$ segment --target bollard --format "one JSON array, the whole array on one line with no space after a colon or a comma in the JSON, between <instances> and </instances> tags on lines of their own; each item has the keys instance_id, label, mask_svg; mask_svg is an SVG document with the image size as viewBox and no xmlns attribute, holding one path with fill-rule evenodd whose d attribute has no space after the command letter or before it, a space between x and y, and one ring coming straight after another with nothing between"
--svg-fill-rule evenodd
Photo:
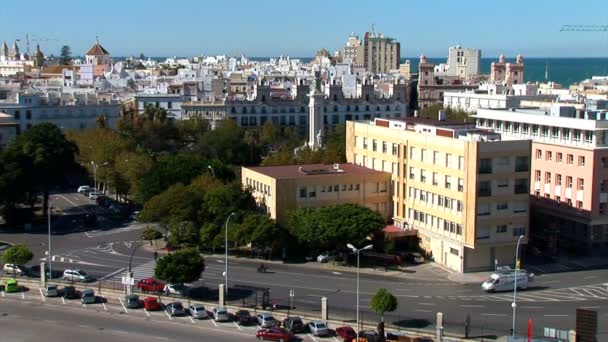
<instances>
[{"instance_id":1,"label":"bollard","mask_svg":"<svg viewBox=\"0 0 608 342\"><path fill-rule=\"evenodd\" d=\"M41 286L39 287L44 287L46 284L46 277L45 266L45 262L41 262L40 267L41 272L40 273L40 278Z\"/></svg>"},{"instance_id":2,"label":"bollard","mask_svg":"<svg viewBox=\"0 0 608 342\"><path fill-rule=\"evenodd\" d=\"M328 313L327 300L329 300L325 297L322 297L321 300L321 306L322 304L321 313L321 320L325 322L327 322L328 318Z\"/></svg>"},{"instance_id":3,"label":"bollard","mask_svg":"<svg viewBox=\"0 0 608 342\"><path fill-rule=\"evenodd\" d=\"M571 342L576 342L576 331L572 330L570 330L568 334L568 341Z\"/></svg>"},{"instance_id":4,"label":"bollard","mask_svg":"<svg viewBox=\"0 0 608 342\"><path fill-rule=\"evenodd\" d=\"M437 321L436 326L436 340L437 342L441 342L442 341L443 331L443 327L442 323L443 319L443 313L439 312L438 312L436 318Z\"/></svg>"},{"instance_id":5,"label":"bollard","mask_svg":"<svg viewBox=\"0 0 608 342\"><path fill-rule=\"evenodd\" d=\"M219 303L217 304L221 307L223 307L225 304L225 288L224 284L219 284L218 286L219 290L218 295Z\"/></svg>"}]
</instances>

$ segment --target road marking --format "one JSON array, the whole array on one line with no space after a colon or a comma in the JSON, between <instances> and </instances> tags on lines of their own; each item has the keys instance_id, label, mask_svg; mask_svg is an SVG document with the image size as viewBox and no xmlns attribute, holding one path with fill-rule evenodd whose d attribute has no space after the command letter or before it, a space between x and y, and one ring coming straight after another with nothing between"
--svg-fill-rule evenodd
<instances>
[{"instance_id":1,"label":"road marking","mask_svg":"<svg viewBox=\"0 0 608 342\"><path fill-rule=\"evenodd\" d=\"M192 321L190 322L195 323L194 319L190 316L186 316Z\"/></svg>"},{"instance_id":2,"label":"road marking","mask_svg":"<svg viewBox=\"0 0 608 342\"><path fill-rule=\"evenodd\" d=\"M487 313L483 313L479 315L486 316L506 316L506 314L501 314Z\"/></svg>"},{"instance_id":3,"label":"road marking","mask_svg":"<svg viewBox=\"0 0 608 342\"><path fill-rule=\"evenodd\" d=\"M46 301L45 296L44 296L41 288L39 288L39 290L41 297L42 301L44 302ZM4 292L2 292L2 296L4 296Z\"/></svg>"},{"instance_id":4,"label":"road marking","mask_svg":"<svg viewBox=\"0 0 608 342\"><path fill-rule=\"evenodd\" d=\"M118 270L105 276L98 279L98 281L100 281L108 278L114 276L114 275L119 273L125 270L125 268L122 268Z\"/></svg>"},{"instance_id":5,"label":"road marking","mask_svg":"<svg viewBox=\"0 0 608 342\"><path fill-rule=\"evenodd\" d=\"M481 305L459 305L460 307L473 308L482 308L486 306Z\"/></svg>"},{"instance_id":6,"label":"road marking","mask_svg":"<svg viewBox=\"0 0 608 342\"><path fill-rule=\"evenodd\" d=\"M466 290L458 290L455 292L471 292L474 290L468 289Z\"/></svg>"},{"instance_id":7,"label":"road marking","mask_svg":"<svg viewBox=\"0 0 608 342\"><path fill-rule=\"evenodd\" d=\"M580 308L587 309L598 309L601 307L599 306L584 306L586 307L582 307Z\"/></svg>"},{"instance_id":8,"label":"road marking","mask_svg":"<svg viewBox=\"0 0 608 342\"><path fill-rule=\"evenodd\" d=\"M318 342L316 338L312 335L309 333L307 334L313 341Z\"/></svg>"},{"instance_id":9,"label":"road marking","mask_svg":"<svg viewBox=\"0 0 608 342\"><path fill-rule=\"evenodd\" d=\"M62 297L61 297L63 305L64 304L66 304L65 299Z\"/></svg>"},{"instance_id":10,"label":"road marking","mask_svg":"<svg viewBox=\"0 0 608 342\"><path fill-rule=\"evenodd\" d=\"M332 337L334 341L339 342L340 342L336 337Z\"/></svg>"},{"instance_id":11,"label":"road marking","mask_svg":"<svg viewBox=\"0 0 608 342\"><path fill-rule=\"evenodd\" d=\"M174 320L173 319L171 316L171 315L168 314L167 311L164 311L167 316L170 320Z\"/></svg>"},{"instance_id":12,"label":"road marking","mask_svg":"<svg viewBox=\"0 0 608 342\"><path fill-rule=\"evenodd\" d=\"M146 311L148 310L144 308L144 311L149 318L150 316L150 315L148 311Z\"/></svg>"},{"instance_id":13,"label":"road marking","mask_svg":"<svg viewBox=\"0 0 608 342\"><path fill-rule=\"evenodd\" d=\"M62 195L59 195L57 196L63 199L71 204L75 207L79 207L79 205L73 202L67 198Z\"/></svg>"},{"instance_id":14,"label":"road marking","mask_svg":"<svg viewBox=\"0 0 608 342\"><path fill-rule=\"evenodd\" d=\"M332 271L332 274L338 275L342 275L342 273L334 271Z\"/></svg>"},{"instance_id":15,"label":"road marking","mask_svg":"<svg viewBox=\"0 0 608 342\"><path fill-rule=\"evenodd\" d=\"M209 320L214 324L215 328L216 327L218 326L214 319Z\"/></svg>"},{"instance_id":16,"label":"road marking","mask_svg":"<svg viewBox=\"0 0 608 342\"><path fill-rule=\"evenodd\" d=\"M224 263L224 260L217 259L216 261L219 263Z\"/></svg>"},{"instance_id":17,"label":"road marking","mask_svg":"<svg viewBox=\"0 0 608 342\"><path fill-rule=\"evenodd\" d=\"M532 309L542 309L545 307L539 306L522 306L519 308Z\"/></svg>"},{"instance_id":18,"label":"road marking","mask_svg":"<svg viewBox=\"0 0 608 342\"><path fill-rule=\"evenodd\" d=\"M128 311L121 298L120 297L116 297L120 300L119 301L123 308L126 314L127 312L128 314Z\"/></svg>"},{"instance_id":19,"label":"road marking","mask_svg":"<svg viewBox=\"0 0 608 342\"><path fill-rule=\"evenodd\" d=\"M433 311L430 310L415 310L413 311L419 312L423 312L428 313Z\"/></svg>"},{"instance_id":20,"label":"road marking","mask_svg":"<svg viewBox=\"0 0 608 342\"><path fill-rule=\"evenodd\" d=\"M169 340L169 338L156 336L155 338L162 340Z\"/></svg>"},{"instance_id":21,"label":"road marking","mask_svg":"<svg viewBox=\"0 0 608 342\"><path fill-rule=\"evenodd\" d=\"M25 299L25 295L24 292L21 292L22 299Z\"/></svg>"},{"instance_id":22,"label":"road marking","mask_svg":"<svg viewBox=\"0 0 608 342\"><path fill-rule=\"evenodd\" d=\"M436 304L434 303L416 303L419 305L432 306L436 306Z\"/></svg>"},{"instance_id":23,"label":"road marking","mask_svg":"<svg viewBox=\"0 0 608 342\"><path fill-rule=\"evenodd\" d=\"M105 311L109 311L108 310L104 302L102 302L102 304L104 308Z\"/></svg>"},{"instance_id":24,"label":"road marking","mask_svg":"<svg viewBox=\"0 0 608 342\"><path fill-rule=\"evenodd\" d=\"M566 314L551 314L547 315L543 315L546 317L568 317L568 315Z\"/></svg>"},{"instance_id":25,"label":"road marking","mask_svg":"<svg viewBox=\"0 0 608 342\"><path fill-rule=\"evenodd\" d=\"M584 277L584 279L590 279L597 278L597 276L586 276L588 277Z\"/></svg>"},{"instance_id":26,"label":"road marking","mask_svg":"<svg viewBox=\"0 0 608 342\"><path fill-rule=\"evenodd\" d=\"M86 303L83 303L82 306L86 308L87 307Z\"/></svg>"},{"instance_id":27,"label":"road marking","mask_svg":"<svg viewBox=\"0 0 608 342\"><path fill-rule=\"evenodd\" d=\"M241 330L243 329L239 326L241 325L239 325L235 322L232 323L240 330Z\"/></svg>"},{"instance_id":28,"label":"road marking","mask_svg":"<svg viewBox=\"0 0 608 342\"><path fill-rule=\"evenodd\" d=\"M561 281L556 280L552 281L540 282L540 284L547 284L558 283Z\"/></svg>"}]
</instances>

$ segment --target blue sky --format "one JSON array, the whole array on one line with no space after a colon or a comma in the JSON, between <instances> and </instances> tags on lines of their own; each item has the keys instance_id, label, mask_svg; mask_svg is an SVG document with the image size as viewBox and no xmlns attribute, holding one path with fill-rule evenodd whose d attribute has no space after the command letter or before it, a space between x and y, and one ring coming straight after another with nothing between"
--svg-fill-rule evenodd
<instances>
[{"instance_id":1,"label":"blue sky","mask_svg":"<svg viewBox=\"0 0 608 342\"><path fill-rule=\"evenodd\" d=\"M417 56L423 53L431 57L445 57L449 46L458 44L468 47L481 48L483 57L494 57L501 53L510 56L520 53L527 57L608 57L608 33L559 33L561 24L608 24L608 0L516 0L502 1L458 0L233 0L184 0L162 1L156 0L52 1L46 0L6 1L0 6L0 41L5 40L10 44L16 38L25 38L26 32L36 39L53 38L39 42L45 54L57 54L62 44L70 45L74 55L82 55L94 42L97 34L101 43L114 56L137 55L141 52L149 56L182 56L220 54L259 56L275 56L281 54L296 56L311 56L322 47L332 51L343 46L350 32L354 32L362 36L375 22L376 30L401 41L401 56ZM20 44L25 51L25 42Z\"/></svg>"}]
</instances>

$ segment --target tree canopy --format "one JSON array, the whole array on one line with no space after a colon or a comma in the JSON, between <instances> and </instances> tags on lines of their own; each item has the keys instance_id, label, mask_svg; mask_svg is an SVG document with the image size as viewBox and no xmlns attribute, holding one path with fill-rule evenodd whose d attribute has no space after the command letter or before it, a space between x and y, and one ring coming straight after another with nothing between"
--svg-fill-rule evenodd
<instances>
[{"instance_id":1,"label":"tree canopy","mask_svg":"<svg viewBox=\"0 0 608 342\"><path fill-rule=\"evenodd\" d=\"M59 64L62 65L70 65L72 62L71 50L70 46L66 45L63 45L60 50L60 55Z\"/></svg>"},{"instance_id":2,"label":"tree canopy","mask_svg":"<svg viewBox=\"0 0 608 342\"><path fill-rule=\"evenodd\" d=\"M346 242L358 245L381 230L384 226L385 222L381 215L370 209L353 204L343 204L334 206L311 209L301 209L293 211L288 214L287 224L290 232L297 240L318 250L339 249L344 248Z\"/></svg>"},{"instance_id":3,"label":"tree canopy","mask_svg":"<svg viewBox=\"0 0 608 342\"><path fill-rule=\"evenodd\" d=\"M142 239L148 241L151 245L153 240L156 240L161 238L162 237L162 233L154 228L148 227L142 232Z\"/></svg>"},{"instance_id":4,"label":"tree canopy","mask_svg":"<svg viewBox=\"0 0 608 342\"><path fill-rule=\"evenodd\" d=\"M461 121L474 122L473 120L467 112L462 110L453 109L449 107L445 107L441 104L436 104L423 109L420 112L420 117L435 119L439 118L438 117L438 113L441 109L446 111L447 119L457 121Z\"/></svg>"},{"instance_id":5,"label":"tree canopy","mask_svg":"<svg viewBox=\"0 0 608 342\"><path fill-rule=\"evenodd\" d=\"M371 299L370 304L370 308L375 312L380 314L382 318L382 322L384 322L384 313L389 312L396 311L398 304L397 298L386 289L380 287Z\"/></svg>"},{"instance_id":6,"label":"tree canopy","mask_svg":"<svg viewBox=\"0 0 608 342\"><path fill-rule=\"evenodd\" d=\"M33 257L33 253L31 251L28 247L24 245L18 244L19 245L14 245L8 248L1 256L4 263L10 264L23 265L30 261Z\"/></svg>"},{"instance_id":7,"label":"tree canopy","mask_svg":"<svg viewBox=\"0 0 608 342\"><path fill-rule=\"evenodd\" d=\"M193 282L199 279L205 268L205 260L195 248L189 248L188 249L178 250L160 258L157 262L154 271L154 276L157 278L172 284Z\"/></svg>"}]
</instances>

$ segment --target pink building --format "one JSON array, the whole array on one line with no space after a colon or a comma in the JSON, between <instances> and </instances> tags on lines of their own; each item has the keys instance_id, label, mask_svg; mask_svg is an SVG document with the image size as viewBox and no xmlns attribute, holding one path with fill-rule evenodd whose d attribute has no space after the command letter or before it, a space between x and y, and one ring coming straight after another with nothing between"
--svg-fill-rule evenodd
<instances>
[{"instance_id":1,"label":"pink building","mask_svg":"<svg viewBox=\"0 0 608 342\"><path fill-rule=\"evenodd\" d=\"M532 208L531 238L537 242L539 246L548 248L547 252L557 253L569 250L588 253L591 249L608 248L608 113L605 109L581 111L569 106L555 106L549 109L480 109L476 115L478 127L491 128L501 133L504 139L517 139L528 138L532 140L531 182Z\"/></svg>"}]
</instances>

